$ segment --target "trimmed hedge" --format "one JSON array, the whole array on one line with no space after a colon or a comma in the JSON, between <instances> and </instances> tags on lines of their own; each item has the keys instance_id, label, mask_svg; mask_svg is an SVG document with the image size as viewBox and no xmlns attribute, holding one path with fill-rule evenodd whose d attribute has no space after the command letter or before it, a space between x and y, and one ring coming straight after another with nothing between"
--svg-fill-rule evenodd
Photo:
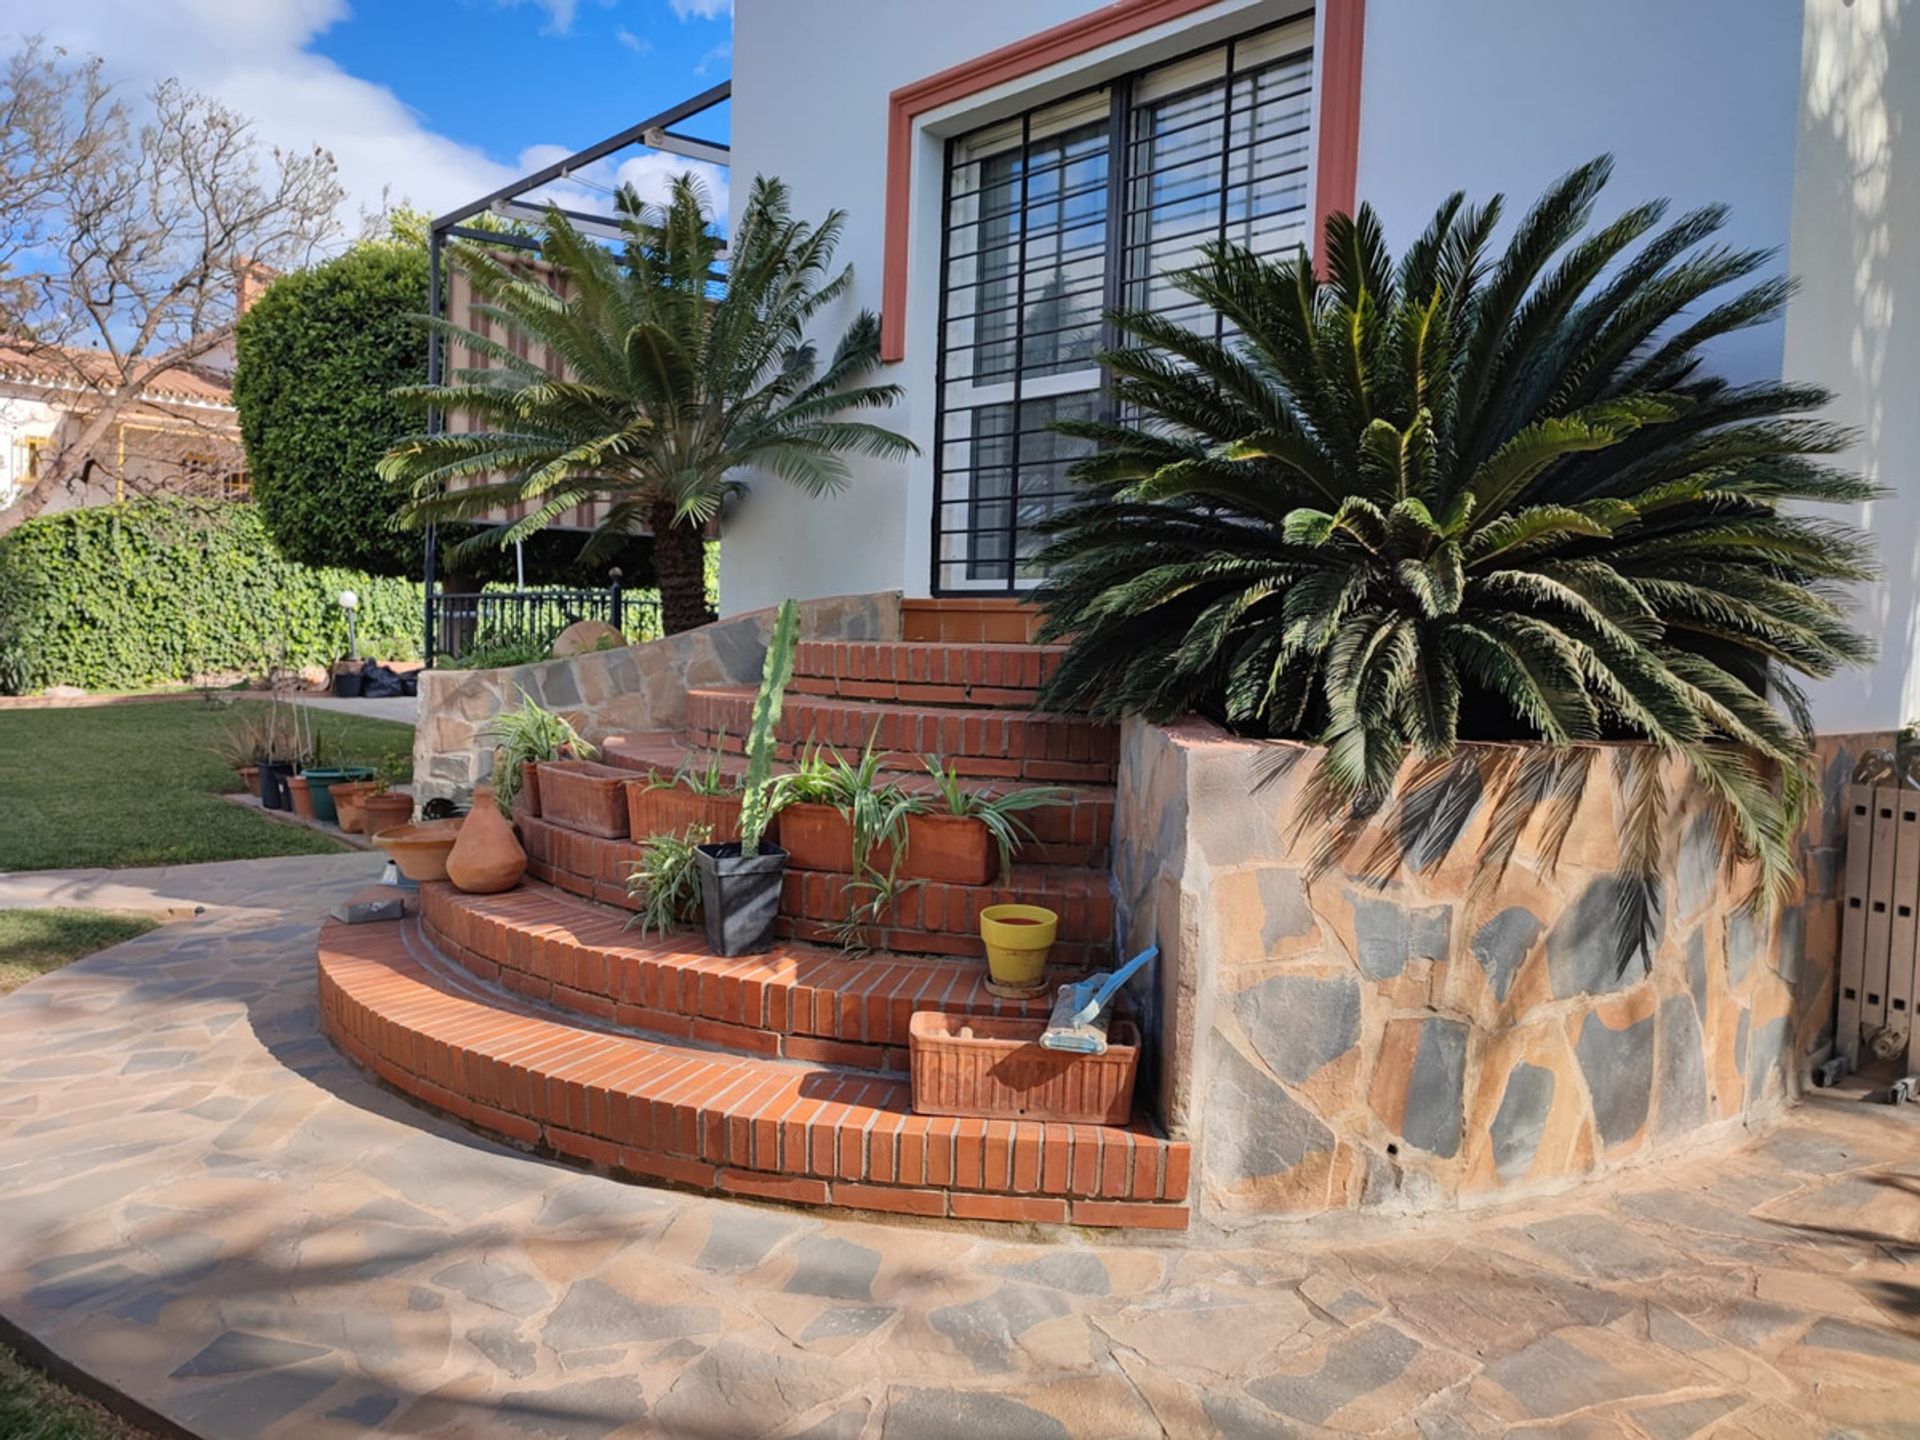
<instances>
[{"instance_id":1,"label":"trimmed hedge","mask_svg":"<svg viewBox=\"0 0 1920 1440\"><path fill-rule=\"evenodd\" d=\"M23 694L65 683L93 690L134 689L231 671L258 677L275 665L324 666L346 652L346 626L336 597L344 588L357 592L360 653L387 659L412 658L418 651L422 604L419 585L343 569L306 567L280 558L254 505L207 505L175 500L143 500L36 517L0 539L0 693Z\"/></svg>"},{"instance_id":2,"label":"trimmed hedge","mask_svg":"<svg viewBox=\"0 0 1920 1440\"><path fill-rule=\"evenodd\" d=\"M345 564L388 576L418 572L422 537L393 527L397 493L373 473L375 464L391 443L418 426L391 393L396 386L425 383L427 332L418 317L428 309L429 262L423 249L385 241L363 244L317 266L277 278L237 325L233 396L249 461L253 493L266 526L288 558L307 565Z\"/></svg>"}]
</instances>

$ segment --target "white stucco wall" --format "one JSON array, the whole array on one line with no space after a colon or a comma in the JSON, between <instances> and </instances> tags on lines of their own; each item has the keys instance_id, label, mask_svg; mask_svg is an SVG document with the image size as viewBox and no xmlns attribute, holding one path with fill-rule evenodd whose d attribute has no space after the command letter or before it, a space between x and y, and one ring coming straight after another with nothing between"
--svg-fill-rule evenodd
<instances>
[{"instance_id":1,"label":"white stucco wall","mask_svg":"<svg viewBox=\"0 0 1920 1440\"><path fill-rule=\"evenodd\" d=\"M1791 211L1801 29L1801 0L1614 0L1605 4L1541 4L1534 0L1368 0L1358 192L1383 212L1396 247L1418 230L1447 191L1458 187L1479 199L1504 190L1515 213L1556 176L1602 150L1618 157L1608 212L1651 196L1671 196L1677 210L1717 200L1732 206L1729 243L1786 249ZM804 217L838 207L850 212L841 258L855 266L856 286L828 327L836 329L861 306L878 308L884 229L887 99L893 89L1097 7L1084 0L979 0L937 7L885 0L738 0L735 25L732 200L737 210L756 171L785 178ZM931 458L899 466L857 461L854 487L838 500L815 501L766 478L729 522L722 558L722 592L728 613L798 597L887 588L926 594ZM1097 54L976 100L959 116L934 115L917 147L907 361L884 372L910 392L889 421L931 451L938 214L938 132L964 128L1000 102L1005 109L1130 66L1125 50ZM1286 0L1228 0L1131 43L1141 61L1299 8ZM1719 363L1736 380L1779 376L1783 329L1774 324L1728 340ZM1869 10L1898 0L1857 0Z\"/></svg>"},{"instance_id":2,"label":"white stucco wall","mask_svg":"<svg viewBox=\"0 0 1920 1440\"><path fill-rule=\"evenodd\" d=\"M791 187L797 215L814 220L835 207L850 213L838 258L855 268L856 285L822 328L836 334L862 307L879 311L884 223L888 96L896 88L1094 8L1087 0L984 0L980 3L930 5L880 0L736 0L733 69L731 196L736 223L754 173L778 176ZM927 457L910 467L854 459L855 484L836 500L814 500L774 479L755 478L751 498L729 520L722 547L721 595L728 614L759 608L790 594L798 598L898 588L925 594L925 576L905 577L908 470L930 477ZM906 433L930 428L932 387L926 386L891 417L870 416ZM937 258L915 266L915 287L934 285ZM902 365L882 377L899 381ZM909 343L932 343L924 333Z\"/></svg>"},{"instance_id":3,"label":"white stucco wall","mask_svg":"<svg viewBox=\"0 0 1920 1440\"><path fill-rule=\"evenodd\" d=\"M1721 237L1732 246L1781 249L1784 270L1791 204L1801 6L1798 0L1614 0L1605 3L1542 3L1538 0L1367 0L1357 193L1382 213L1395 252L1418 234L1446 194L1458 188L1474 201L1504 192L1512 220L1557 177L1602 152L1616 156L1614 175L1598 211L1606 219L1648 198L1669 197L1673 216L1705 203L1725 203L1733 212ZM1731 337L1717 359L1726 373L1739 380L1779 377L1783 331L1778 324Z\"/></svg>"},{"instance_id":4,"label":"white stucco wall","mask_svg":"<svg viewBox=\"0 0 1920 1440\"><path fill-rule=\"evenodd\" d=\"M1884 578L1863 595L1861 626L1881 639L1878 664L1823 683L1813 693L1816 720L1823 732L1886 730L1920 718L1920 436L1920 2L1899 0L1807 0L1791 253L1802 287L1788 309L1784 370L1792 378L1820 383L1837 392L1831 417L1857 428L1861 441L1844 460L1890 489L1889 497L1858 508L1855 518L1879 539Z\"/></svg>"}]
</instances>

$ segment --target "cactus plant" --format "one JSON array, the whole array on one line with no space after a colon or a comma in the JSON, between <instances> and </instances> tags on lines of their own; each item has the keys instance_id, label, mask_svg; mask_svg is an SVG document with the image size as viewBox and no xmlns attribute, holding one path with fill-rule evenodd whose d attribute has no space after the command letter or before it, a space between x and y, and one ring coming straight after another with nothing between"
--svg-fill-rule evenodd
<instances>
[{"instance_id":1,"label":"cactus plant","mask_svg":"<svg viewBox=\"0 0 1920 1440\"><path fill-rule=\"evenodd\" d=\"M767 825L778 807L772 776L776 728L782 712L785 688L793 676L798 637L798 622L795 601L789 597L780 604L769 639L760 688L755 700L747 741L747 760L742 807L740 853L744 859L756 856Z\"/></svg>"}]
</instances>

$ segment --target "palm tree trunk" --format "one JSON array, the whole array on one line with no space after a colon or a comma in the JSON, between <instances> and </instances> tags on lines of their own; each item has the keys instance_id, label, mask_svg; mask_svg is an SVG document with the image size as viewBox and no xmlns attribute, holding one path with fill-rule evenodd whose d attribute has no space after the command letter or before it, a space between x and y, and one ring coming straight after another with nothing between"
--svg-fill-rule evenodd
<instances>
[{"instance_id":1,"label":"palm tree trunk","mask_svg":"<svg viewBox=\"0 0 1920 1440\"><path fill-rule=\"evenodd\" d=\"M700 528L677 520L671 502L658 502L651 507L650 517L654 540L654 569L661 598L663 632L669 635L705 624L715 618L706 600L704 543Z\"/></svg>"}]
</instances>

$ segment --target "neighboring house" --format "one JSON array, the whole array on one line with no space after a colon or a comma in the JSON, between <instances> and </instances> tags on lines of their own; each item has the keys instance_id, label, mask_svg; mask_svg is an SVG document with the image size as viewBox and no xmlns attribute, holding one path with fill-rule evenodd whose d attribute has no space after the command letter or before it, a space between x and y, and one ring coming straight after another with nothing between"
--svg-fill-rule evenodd
<instances>
[{"instance_id":1,"label":"neighboring house","mask_svg":"<svg viewBox=\"0 0 1920 1440\"><path fill-rule=\"evenodd\" d=\"M35 346L0 341L0 532L19 522L16 504L42 483L59 486L39 513L51 513L127 499L166 495L218 501L248 498L247 466L227 379L211 366L178 367L156 378L140 400L114 421L85 457L68 456L64 450L79 442L113 380L112 361L100 352L77 347ZM51 480L57 463L64 478Z\"/></svg>"},{"instance_id":2,"label":"neighboring house","mask_svg":"<svg viewBox=\"0 0 1920 1440\"><path fill-rule=\"evenodd\" d=\"M1017 594L1031 587L1034 526L1062 500L1073 450L1046 427L1095 403L1102 308L1117 301L1180 312L1164 276L1218 236L1274 252L1311 241L1324 214L1365 199L1380 211L1397 252L1450 191L1508 195L1510 217L1560 174L1603 151L1618 157L1607 214L1651 197L1731 206L1726 243L1775 249L1804 285L1785 322L1746 331L1719 359L1736 382L1790 376L1838 391L1835 417L1865 430L1852 462L1898 492L1859 519L1897 546L1864 614L1883 639L1879 668L1817 689L1822 730L1891 730L1920 712L1920 594L1906 542L1920 520L1912 457L1920 454L1920 351L1911 316L1920 302L1920 145L1896 149L1897 118L1920 107L1920 9L1909 0L1624 0L1608 5L1542 5L1533 0L1325 0L1317 9L1287 0L994 0L943 6L840 0L831 15L784 0L737 0L731 153L736 207L756 172L784 178L802 216L849 212L842 252L857 274L846 304L882 313L890 377L908 391L895 423L917 439L921 456L903 464L859 460L851 492L825 503L778 484L762 484L727 526L720 588L732 613L796 597L899 589L909 596Z\"/></svg>"}]
</instances>

